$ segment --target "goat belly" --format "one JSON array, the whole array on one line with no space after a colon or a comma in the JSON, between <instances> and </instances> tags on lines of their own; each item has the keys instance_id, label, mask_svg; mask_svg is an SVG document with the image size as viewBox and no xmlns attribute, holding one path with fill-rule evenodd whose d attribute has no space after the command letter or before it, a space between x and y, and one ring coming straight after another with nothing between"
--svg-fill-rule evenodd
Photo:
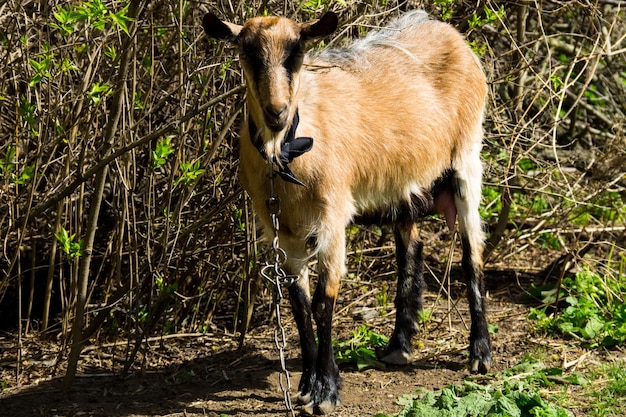
<instances>
[{"instance_id":1,"label":"goat belly","mask_svg":"<svg viewBox=\"0 0 626 417\"><path fill-rule=\"evenodd\" d=\"M368 209L359 213L354 217L353 222L357 224L369 226L370 225L393 224L402 220L416 221L420 218L433 212L433 199L429 192L423 192L418 195L412 193L409 200L381 206L374 209Z\"/></svg>"}]
</instances>

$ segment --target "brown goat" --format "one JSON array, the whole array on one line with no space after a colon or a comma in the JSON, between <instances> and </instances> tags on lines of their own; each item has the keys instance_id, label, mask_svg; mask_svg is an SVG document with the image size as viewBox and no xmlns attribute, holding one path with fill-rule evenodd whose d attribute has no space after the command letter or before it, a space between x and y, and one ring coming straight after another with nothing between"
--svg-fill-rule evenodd
<instances>
[{"instance_id":1,"label":"brown goat","mask_svg":"<svg viewBox=\"0 0 626 417\"><path fill-rule=\"evenodd\" d=\"M266 202L270 196L268 160L280 168L274 191L282 200L279 239L287 255L287 271L300 277L288 290L300 337L303 371L297 395L307 413L330 413L339 402L339 372L332 352L331 322L341 278L346 273L345 227L353 222L394 224L399 275L395 328L381 360L393 364L407 364L412 349L410 340L417 330L417 315L422 306L423 276L422 243L417 242L419 217L432 213L441 213L452 230L457 214L463 250L462 267L467 280L472 322L470 336L470 367L473 372L486 372L491 364L491 345L487 328L482 273L483 234L478 209L481 196L482 168L480 158L483 115L487 90L485 77L475 56L455 28L429 19L423 11L413 11L346 47L306 55L306 41L331 34L337 27L337 16L329 11L320 20L301 24L282 17L259 17L248 20L242 26L221 21L212 13L204 15L203 28L209 36L236 44L247 85L247 120L241 128L240 177L267 231L273 231ZM309 287L308 260L317 255L319 278L312 300ZM313 318L317 325L318 344L314 338Z\"/></svg>"}]
</instances>

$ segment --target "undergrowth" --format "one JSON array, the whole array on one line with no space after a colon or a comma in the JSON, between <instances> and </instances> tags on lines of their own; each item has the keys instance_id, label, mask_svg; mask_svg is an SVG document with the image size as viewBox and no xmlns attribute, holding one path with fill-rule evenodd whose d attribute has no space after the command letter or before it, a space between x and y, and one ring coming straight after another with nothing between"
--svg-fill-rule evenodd
<instances>
[{"instance_id":1,"label":"undergrowth","mask_svg":"<svg viewBox=\"0 0 626 417\"><path fill-rule=\"evenodd\" d=\"M626 262L622 259L620 267L615 274L605 275L586 269L579 271L572 277L564 278L561 287L535 288L535 292L541 296L546 306L539 308L532 308L529 315L530 319L535 320L536 329L549 335L560 335L578 340L584 345L591 348L604 347L609 348L626 343L626 276L623 272L623 267ZM556 303L557 309L553 308Z\"/></svg>"},{"instance_id":2,"label":"undergrowth","mask_svg":"<svg viewBox=\"0 0 626 417\"><path fill-rule=\"evenodd\" d=\"M358 370L363 370L369 368L383 368L384 364L377 360L376 350L385 347L388 342L388 337L375 333L365 325L361 325L357 330L352 332L352 338L348 340L344 341L333 340L333 347L336 360L338 364L347 364L356 366Z\"/></svg>"},{"instance_id":3,"label":"undergrowth","mask_svg":"<svg viewBox=\"0 0 626 417\"><path fill-rule=\"evenodd\" d=\"M587 413L588 417L597 417L622 416L626 415L626 362L622 360L607 364L603 364L599 367L590 372L589 379L593 381L599 381L599 386L594 383L590 383L586 389L591 399Z\"/></svg>"}]
</instances>

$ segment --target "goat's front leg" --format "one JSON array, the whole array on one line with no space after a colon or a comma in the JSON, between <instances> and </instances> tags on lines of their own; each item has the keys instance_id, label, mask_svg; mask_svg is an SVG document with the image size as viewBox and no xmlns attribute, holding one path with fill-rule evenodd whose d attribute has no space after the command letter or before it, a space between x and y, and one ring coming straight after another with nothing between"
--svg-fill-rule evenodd
<instances>
[{"instance_id":1,"label":"goat's front leg","mask_svg":"<svg viewBox=\"0 0 626 417\"><path fill-rule=\"evenodd\" d=\"M289 292L293 314L298 329L300 341L302 360L302 375L298 387L298 392L296 396L297 401L302 404L308 404L311 400L311 394L316 377L315 366L317 358L317 346L315 340L312 324L312 316L308 277L305 275L300 275L299 282L289 287Z\"/></svg>"},{"instance_id":2,"label":"goat's front leg","mask_svg":"<svg viewBox=\"0 0 626 417\"><path fill-rule=\"evenodd\" d=\"M320 253L318 258L319 280L313 297L312 310L317 325L318 345L317 359L315 366L315 380L312 387L309 403L304 406L304 411L310 414L329 414L340 402L339 390L340 384L339 370L335 360L332 345L332 318L341 278L345 272L345 236L342 229L332 241L331 246Z\"/></svg>"},{"instance_id":3,"label":"goat's front leg","mask_svg":"<svg viewBox=\"0 0 626 417\"><path fill-rule=\"evenodd\" d=\"M312 323L313 319L308 272L308 256L303 242L293 242L285 238L287 257L287 268L290 274L295 274L299 277L298 281L289 287L289 293L292 310L299 334L302 364L302 375L298 387L298 391L295 397L300 404L309 404L312 388L316 379L315 366L317 358L317 346Z\"/></svg>"}]
</instances>

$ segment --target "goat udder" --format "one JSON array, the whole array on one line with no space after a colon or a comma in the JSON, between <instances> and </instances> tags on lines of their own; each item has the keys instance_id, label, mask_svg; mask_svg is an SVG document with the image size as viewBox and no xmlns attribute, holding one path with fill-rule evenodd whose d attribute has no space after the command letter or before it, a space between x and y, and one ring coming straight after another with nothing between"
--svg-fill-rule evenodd
<instances>
[{"instance_id":1,"label":"goat udder","mask_svg":"<svg viewBox=\"0 0 626 417\"><path fill-rule=\"evenodd\" d=\"M434 202L434 211L435 213L444 215L447 225L450 231L454 230L455 223L457 211L452 193L448 190L441 192L435 197Z\"/></svg>"}]
</instances>

